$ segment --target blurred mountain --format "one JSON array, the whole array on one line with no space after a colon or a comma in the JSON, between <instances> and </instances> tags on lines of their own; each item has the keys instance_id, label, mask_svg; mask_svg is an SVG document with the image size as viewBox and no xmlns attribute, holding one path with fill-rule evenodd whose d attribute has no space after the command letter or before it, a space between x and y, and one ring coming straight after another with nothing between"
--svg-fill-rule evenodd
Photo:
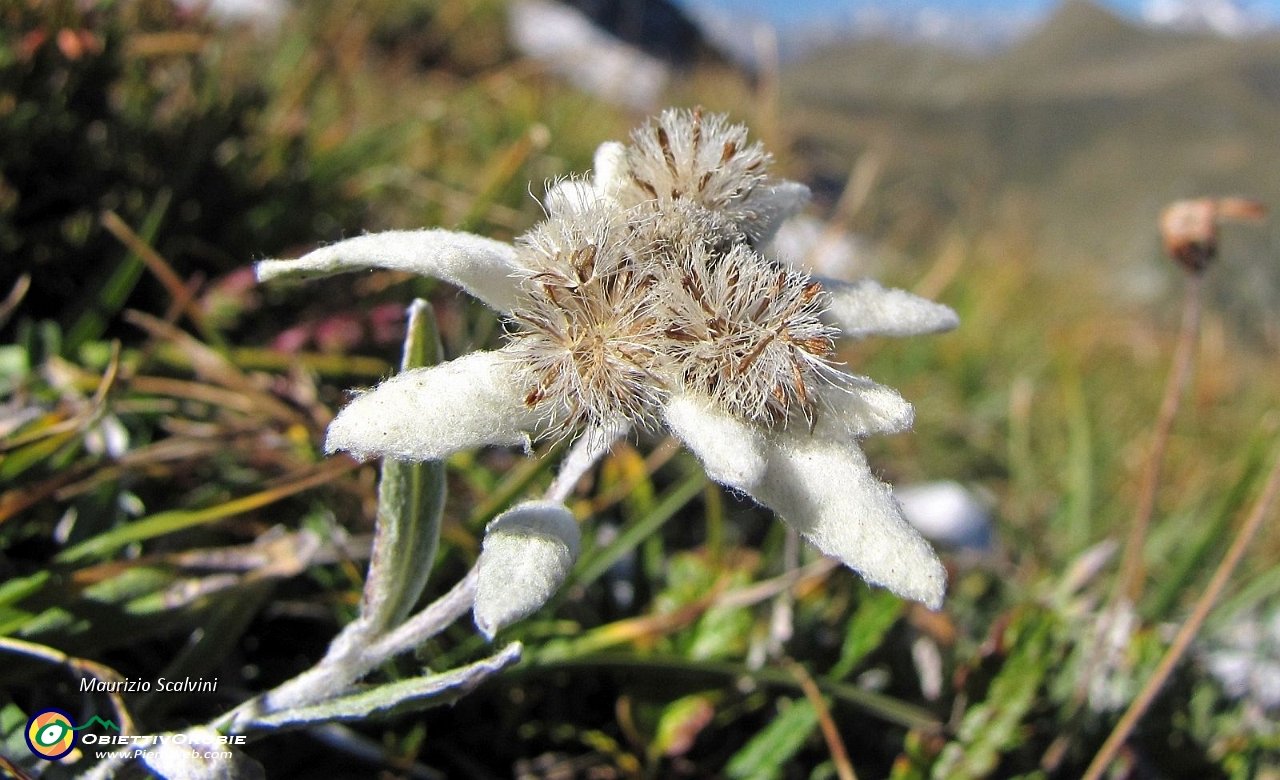
<instances>
[{"instance_id":1,"label":"blurred mountain","mask_svg":"<svg viewBox=\"0 0 1280 780\"><path fill-rule=\"evenodd\" d=\"M1086 0L1067 0L1040 29L1011 48L984 57L883 39L828 46L785 68L780 78L796 130L796 151L815 181L826 182L833 197L855 162L870 151L881 161L881 181L859 227L893 237L907 249L924 248L946 229L982 230L998 219L1015 219L1039 255L1060 263L1094 262L1132 274L1126 283L1145 296L1160 291L1143 270L1154 266L1156 217L1162 205L1177 198L1238 193L1280 205L1280 34L1231 39L1215 34L1163 30L1131 23ZM1273 220L1269 228L1231 232L1226 253L1237 265L1231 277L1248 280L1242 293L1224 292L1225 297L1252 296L1269 312L1280 309L1280 239Z\"/></svg>"},{"instance_id":2,"label":"blurred mountain","mask_svg":"<svg viewBox=\"0 0 1280 780\"><path fill-rule=\"evenodd\" d=\"M1035 32L1053 15L1062 0L897 0L891 3L880 0L812 0L798 4L759 0L676 0L700 20L711 18L748 24L767 24L777 31L781 57L791 61L818 47L843 41L879 38L944 47L960 52L983 53L1009 48ZM1272 0L1096 0L1105 7L1128 8L1126 19L1150 28L1244 37L1280 30L1280 7ZM719 23L713 35L722 46L741 40L744 31Z\"/></svg>"}]
</instances>

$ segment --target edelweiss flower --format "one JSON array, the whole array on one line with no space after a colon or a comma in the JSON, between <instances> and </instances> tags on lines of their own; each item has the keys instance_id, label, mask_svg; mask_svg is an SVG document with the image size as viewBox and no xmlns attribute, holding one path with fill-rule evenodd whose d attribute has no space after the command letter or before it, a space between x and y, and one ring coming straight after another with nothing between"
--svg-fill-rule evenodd
<instances>
[{"instance_id":1,"label":"edelweiss flower","mask_svg":"<svg viewBox=\"0 0 1280 780\"><path fill-rule=\"evenodd\" d=\"M695 453L711 478L768 506L825 554L835 556L872 582L938 609L945 591L945 571L928 544L905 520L890 488L872 474L858 444L868 434L901 432L912 425L913 408L893 390L840 370L834 359L835 338L876 335L904 336L949 330L959 322L950 308L866 280L850 283L816 279L780 267L760 253L782 220L798 212L809 196L804 186L768 177L769 157L758 144L748 144L745 129L697 112L669 110L635 133L629 145L607 143L597 152L594 179L561 181L546 196L547 219L511 244L444 230L399 231L362 236L314 251L300 259L260 262L258 278L320 275L373 267L409 270L454 283L505 316L510 325L506 347L473 353L438 367L406 371L359 395L333 420L325 449L411 460L435 460L476 446L523 444L536 435L580 435L604 445L629 427L665 427Z\"/></svg>"}]
</instances>

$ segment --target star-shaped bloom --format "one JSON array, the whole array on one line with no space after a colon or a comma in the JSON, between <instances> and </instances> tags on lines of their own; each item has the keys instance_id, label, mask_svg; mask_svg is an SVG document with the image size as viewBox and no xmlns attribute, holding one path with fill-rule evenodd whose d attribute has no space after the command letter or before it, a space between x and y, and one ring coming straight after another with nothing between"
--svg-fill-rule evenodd
<instances>
[{"instance_id":1,"label":"star-shaped bloom","mask_svg":"<svg viewBox=\"0 0 1280 780\"><path fill-rule=\"evenodd\" d=\"M837 338L878 335L904 336L947 331L959 323L953 310L866 279L852 283L813 278L781 266L761 253L782 220L799 212L809 196L805 186L768 176L769 155L741 127L699 112L668 110L634 133L630 144L605 143L596 154L594 178L560 182L545 196L546 219L511 244L444 230L398 231L361 236L319 249L297 260L268 260L257 265L259 279L321 275L372 267L407 270L456 284L504 316L509 325L506 346L461 357L438 367L405 371L356 397L329 425L326 450L410 460L433 460L483 445L525 444L537 436L588 436L605 443L627 428L667 428L699 458L710 478L771 508L823 553L836 557L872 582L937 609L945 593L945 571L928 543L906 522L890 488L872 474L858 443L869 434L902 432L911 426L914 410L895 390L843 371L833 356Z\"/></svg>"}]
</instances>

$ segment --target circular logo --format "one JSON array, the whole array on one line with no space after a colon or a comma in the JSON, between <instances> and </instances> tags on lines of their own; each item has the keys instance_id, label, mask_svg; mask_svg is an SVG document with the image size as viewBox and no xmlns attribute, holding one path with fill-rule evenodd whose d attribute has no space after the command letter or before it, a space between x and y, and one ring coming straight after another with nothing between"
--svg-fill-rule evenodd
<instances>
[{"instance_id":1,"label":"circular logo","mask_svg":"<svg viewBox=\"0 0 1280 780\"><path fill-rule=\"evenodd\" d=\"M25 732L26 742L33 754L48 760L56 760L65 756L73 750L76 740L75 724L67 713L57 709L45 709L36 713L28 720Z\"/></svg>"}]
</instances>

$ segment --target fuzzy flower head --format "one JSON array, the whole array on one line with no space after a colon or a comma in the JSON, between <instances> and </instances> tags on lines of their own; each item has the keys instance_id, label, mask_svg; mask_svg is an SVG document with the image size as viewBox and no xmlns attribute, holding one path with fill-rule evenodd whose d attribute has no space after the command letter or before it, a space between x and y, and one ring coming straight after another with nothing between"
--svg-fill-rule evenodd
<instances>
[{"instance_id":1,"label":"fuzzy flower head","mask_svg":"<svg viewBox=\"0 0 1280 780\"><path fill-rule=\"evenodd\" d=\"M936 608L942 601L946 574L929 545L907 524L890 489L873 476L857 443L868 434L900 432L911 426L913 408L893 390L842 371L833 358L837 338L931 333L950 329L958 323L950 308L865 280L850 283L813 278L786 268L761 253L781 221L801 210L809 194L802 185L768 177L769 156L744 128L698 111L668 110L634 133L630 145L607 143L597 152L593 181L570 179L554 185L544 201L548 217L512 245L439 229L367 235L320 249L300 259L259 263L259 278L313 275L373 267L413 270L457 284L507 317L507 343L501 350L469 354L439 367L404 371L354 399L330 424L326 449L425 461L484 444L514 444L539 435L580 435L602 447L627 428L666 428L695 453L711 478L770 507L824 553L837 557L869 580Z\"/></svg>"},{"instance_id":2,"label":"fuzzy flower head","mask_svg":"<svg viewBox=\"0 0 1280 780\"><path fill-rule=\"evenodd\" d=\"M699 108L692 111L668 110L632 134L632 143L625 151L629 174L623 181L619 191L634 203L655 200L659 203L687 198L713 210L736 210L764 179L771 157L759 142L749 144L744 126L729 124L723 116L704 117Z\"/></svg>"},{"instance_id":3,"label":"fuzzy flower head","mask_svg":"<svg viewBox=\"0 0 1280 780\"><path fill-rule=\"evenodd\" d=\"M831 362L837 331L820 320L827 301L820 285L803 274L779 268L749 248L740 244L718 259L699 247L688 247L677 257L665 287L669 350L679 390L711 398L719 408L749 421L767 426L781 425L798 413L813 427L819 385L836 375Z\"/></svg>"},{"instance_id":4,"label":"fuzzy flower head","mask_svg":"<svg viewBox=\"0 0 1280 780\"><path fill-rule=\"evenodd\" d=\"M624 206L643 205L660 213L668 212L674 204L689 202L728 219L721 229L735 232L754 246L764 245L781 219L793 214L797 200L802 206L808 191L800 185L770 178L767 171L773 159L760 142L749 142L746 127L731 123L722 115L704 115L701 110L668 109L632 133L631 145L605 144L596 156L597 181L605 192Z\"/></svg>"},{"instance_id":5,"label":"fuzzy flower head","mask_svg":"<svg viewBox=\"0 0 1280 780\"><path fill-rule=\"evenodd\" d=\"M540 412L548 427L569 433L589 427L603 429L655 420L664 387L660 374L665 340L663 322L653 290L657 282L655 263L639 255L628 237L628 225L616 210L592 207L565 217L553 216L524 235L518 243L517 276L526 292L511 313L510 352L529 390L524 404Z\"/></svg>"}]
</instances>

